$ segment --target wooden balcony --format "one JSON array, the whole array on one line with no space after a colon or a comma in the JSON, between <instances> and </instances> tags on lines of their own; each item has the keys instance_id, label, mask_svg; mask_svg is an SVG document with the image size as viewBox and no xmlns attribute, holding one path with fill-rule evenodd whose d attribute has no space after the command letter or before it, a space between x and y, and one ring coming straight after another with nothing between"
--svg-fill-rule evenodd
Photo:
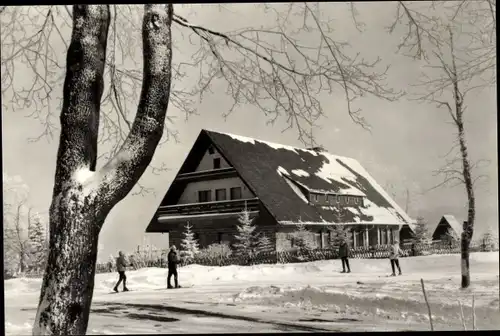
<instances>
[{"instance_id":1,"label":"wooden balcony","mask_svg":"<svg viewBox=\"0 0 500 336\"><path fill-rule=\"evenodd\" d=\"M238 175L236 171L232 166L227 168L222 168L210 170L198 171L186 173L179 174L176 178L174 182L191 182L207 180L220 179L232 177L237 177Z\"/></svg>"},{"instance_id":2,"label":"wooden balcony","mask_svg":"<svg viewBox=\"0 0 500 336\"><path fill-rule=\"evenodd\" d=\"M157 216L184 216L205 214L230 213L235 213L243 211L246 203L247 211L259 211L259 198L252 198L250 199L229 200L223 201L216 201L199 203L183 204L163 206L160 206L157 212Z\"/></svg>"}]
</instances>

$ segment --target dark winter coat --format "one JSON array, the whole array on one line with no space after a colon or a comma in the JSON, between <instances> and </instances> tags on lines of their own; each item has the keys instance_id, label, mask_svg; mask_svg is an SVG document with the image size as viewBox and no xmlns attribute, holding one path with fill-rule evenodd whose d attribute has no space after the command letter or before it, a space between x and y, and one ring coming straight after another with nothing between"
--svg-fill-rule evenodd
<instances>
[{"instance_id":1,"label":"dark winter coat","mask_svg":"<svg viewBox=\"0 0 500 336\"><path fill-rule=\"evenodd\" d=\"M342 243L339 248L339 255L341 258L345 257L349 257L349 248L347 244L346 243Z\"/></svg>"},{"instance_id":2,"label":"dark winter coat","mask_svg":"<svg viewBox=\"0 0 500 336\"><path fill-rule=\"evenodd\" d=\"M124 255L120 256L116 259L116 267L118 272L124 272L126 269L126 261Z\"/></svg>"},{"instance_id":3,"label":"dark winter coat","mask_svg":"<svg viewBox=\"0 0 500 336\"><path fill-rule=\"evenodd\" d=\"M168 254L167 258L168 262L168 268L170 269L174 269L176 268L178 263L179 263L179 259L176 251L171 250Z\"/></svg>"}]
</instances>

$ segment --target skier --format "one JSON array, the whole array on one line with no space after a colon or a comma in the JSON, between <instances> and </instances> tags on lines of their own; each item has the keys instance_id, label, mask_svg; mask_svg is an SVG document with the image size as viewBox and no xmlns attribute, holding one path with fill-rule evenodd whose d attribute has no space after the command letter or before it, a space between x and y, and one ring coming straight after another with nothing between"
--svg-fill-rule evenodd
<instances>
[{"instance_id":1,"label":"skier","mask_svg":"<svg viewBox=\"0 0 500 336\"><path fill-rule=\"evenodd\" d=\"M350 269L348 257L349 257L349 248L347 244L343 239L340 244L339 251L339 255L342 261L342 263L343 271L340 273L346 273L346 265L347 267L347 273L350 273L351 271Z\"/></svg>"},{"instance_id":2,"label":"skier","mask_svg":"<svg viewBox=\"0 0 500 336\"><path fill-rule=\"evenodd\" d=\"M399 273L399 275L403 275L402 274L398 259L401 254L401 250L399 246L399 243L396 239L391 246L390 256L390 260L391 264L392 272L391 276L396 276L395 271L395 265L398 269Z\"/></svg>"},{"instance_id":3,"label":"skier","mask_svg":"<svg viewBox=\"0 0 500 336\"><path fill-rule=\"evenodd\" d=\"M123 290L124 292L129 291L127 287L126 286L126 277L125 272L127 264L126 263L125 256L122 251L119 251L119 256L116 260L116 267L119 274L119 279L114 288L114 292L118 292L118 287L123 280Z\"/></svg>"},{"instance_id":4,"label":"skier","mask_svg":"<svg viewBox=\"0 0 500 336\"><path fill-rule=\"evenodd\" d=\"M179 288L178 281L177 264L179 263L179 259L177 254L177 250L175 245L172 245L169 252L167 257L168 265L168 278L167 276L168 287L166 288L173 288L171 285L171 279L172 275L174 276L175 288Z\"/></svg>"}]
</instances>

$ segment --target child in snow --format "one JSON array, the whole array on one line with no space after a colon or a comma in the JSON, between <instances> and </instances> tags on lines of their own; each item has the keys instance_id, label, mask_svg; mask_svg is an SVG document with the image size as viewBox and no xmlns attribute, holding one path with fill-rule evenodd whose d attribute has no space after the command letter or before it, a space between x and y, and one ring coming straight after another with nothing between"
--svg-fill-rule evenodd
<instances>
[{"instance_id":1,"label":"child in snow","mask_svg":"<svg viewBox=\"0 0 500 336\"><path fill-rule=\"evenodd\" d=\"M346 273L346 266L347 268L347 273L351 273L350 269L348 257L349 257L349 248L346 242L344 241L343 240L340 244L339 251L339 255L341 259L342 263L343 270L342 273Z\"/></svg>"},{"instance_id":2,"label":"child in snow","mask_svg":"<svg viewBox=\"0 0 500 336\"><path fill-rule=\"evenodd\" d=\"M392 244L390 252L390 260L391 264L392 272L391 276L396 276L395 271L395 265L398 269L399 273L399 275L403 275L402 274L398 259L401 254L401 250L399 246L399 242L397 240Z\"/></svg>"},{"instance_id":3,"label":"child in snow","mask_svg":"<svg viewBox=\"0 0 500 336\"><path fill-rule=\"evenodd\" d=\"M168 265L168 278L167 276L168 287L166 288L173 288L171 285L171 279L172 275L174 276L175 288L179 288L178 282L177 265L179 262L179 258L177 254L177 250L175 245L172 245L169 252L167 257Z\"/></svg>"},{"instance_id":4,"label":"child in snow","mask_svg":"<svg viewBox=\"0 0 500 336\"><path fill-rule=\"evenodd\" d=\"M119 274L119 279L114 288L114 292L118 292L118 287L123 280L123 290L124 292L129 291L127 287L126 286L126 277L125 272L127 264L126 263L125 256L122 251L119 251L119 256L116 260L116 267Z\"/></svg>"}]
</instances>

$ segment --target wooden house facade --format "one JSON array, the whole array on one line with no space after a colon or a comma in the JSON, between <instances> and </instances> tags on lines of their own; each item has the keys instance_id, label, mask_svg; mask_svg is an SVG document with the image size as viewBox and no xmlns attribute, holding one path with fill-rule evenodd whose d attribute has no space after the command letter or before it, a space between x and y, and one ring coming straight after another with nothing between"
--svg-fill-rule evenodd
<instances>
[{"instance_id":1,"label":"wooden house facade","mask_svg":"<svg viewBox=\"0 0 500 336\"><path fill-rule=\"evenodd\" d=\"M441 240L446 239L447 232L451 229L455 233L457 237L460 237L462 232L462 225L458 221L453 215L443 215L432 234L432 240Z\"/></svg>"},{"instance_id":2,"label":"wooden house facade","mask_svg":"<svg viewBox=\"0 0 500 336\"><path fill-rule=\"evenodd\" d=\"M189 221L201 247L223 242L232 243L236 232L237 219L243 209L247 208L259 231L264 233L270 238L277 250L293 249L293 243L287 236L296 229L296 224L304 224L311 233L318 248L326 248L329 243L329 227L341 224L351 227L354 246L369 246L390 243L399 237L399 228L412 222L410 218L356 160L330 154L320 148L308 149L297 148L225 133L202 130L146 229L147 233L169 233L169 243L179 246L185 226Z\"/></svg>"}]
</instances>

